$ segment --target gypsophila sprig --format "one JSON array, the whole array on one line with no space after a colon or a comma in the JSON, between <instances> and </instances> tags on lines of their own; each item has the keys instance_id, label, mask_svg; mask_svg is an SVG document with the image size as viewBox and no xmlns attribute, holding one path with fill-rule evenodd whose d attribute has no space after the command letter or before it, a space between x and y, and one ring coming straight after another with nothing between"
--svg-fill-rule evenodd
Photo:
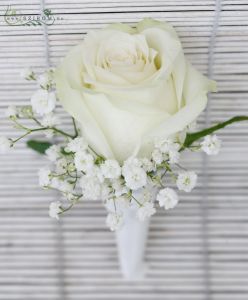
<instances>
[{"instance_id":1,"label":"gypsophila sprig","mask_svg":"<svg viewBox=\"0 0 248 300\"><path fill-rule=\"evenodd\" d=\"M206 154L211 155L217 155L219 153L221 146L221 142L219 138L215 135L210 135L206 136L201 144L201 148Z\"/></svg>"},{"instance_id":2,"label":"gypsophila sprig","mask_svg":"<svg viewBox=\"0 0 248 300\"><path fill-rule=\"evenodd\" d=\"M12 105L10 105L5 112L5 116L9 118L16 118L18 114L18 112L16 106Z\"/></svg>"},{"instance_id":3,"label":"gypsophila sprig","mask_svg":"<svg viewBox=\"0 0 248 300\"><path fill-rule=\"evenodd\" d=\"M2 136L2 138L0 135L0 153L5 153L9 151L12 146L13 145L11 140L6 137Z\"/></svg>"},{"instance_id":4,"label":"gypsophila sprig","mask_svg":"<svg viewBox=\"0 0 248 300\"><path fill-rule=\"evenodd\" d=\"M115 231L119 229L122 226L123 222L123 216L121 215L119 215L115 213L109 213L107 216L106 221L106 225L109 227L111 231Z\"/></svg>"},{"instance_id":5,"label":"gypsophila sprig","mask_svg":"<svg viewBox=\"0 0 248 300\"><path fill-rule=\"evenodd\" d=\"M174 208L177 205L178 201L178 196L176 192L173 189L169 188L163 188L165 189L161 189L157 195L156 199L159 203L160 208L161 207L164 207L166 210Z\"/></svg>"},{"instance_id":6,"label":"gypsophila sprig","mask_svg":"<svg viewBox=\"0 0 248 300\"><path fill-rule=\"evenodd\" d=\"M177 180L176 184L177 184L178 189L187 192L191 192L194 187L195 187L197 180L197 175L196 173L191 171L189 172L185 171L178 174Z\"/></svg>"}]
</instances>

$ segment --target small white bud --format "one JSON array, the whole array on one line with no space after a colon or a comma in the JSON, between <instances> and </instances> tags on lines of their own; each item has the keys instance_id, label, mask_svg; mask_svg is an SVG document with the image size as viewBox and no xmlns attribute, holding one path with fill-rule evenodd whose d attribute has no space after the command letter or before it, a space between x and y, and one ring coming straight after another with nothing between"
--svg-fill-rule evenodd
<instances>
[{"instance_id":1,"label":"small white bud","mask_svg":"<svg viewBox=\"0 0 248 300\"><path fill-rule=\"evenodd\" d=\"M185 172L179 173L176 184L177 184L178 189L186 192L190 192L195 186L197 181L197 175L196 173L191 171L189 171Z\"/></svg>"},{"instance_id":2,"label":"small white bud","mask_svg":"<svg viewBox=\"0 0 248 300\"><path fill-rule=\"evenodd\" d=\"M204 139L202 143L201 144L201 149L206 153L209 155L217 155L219 153L221 146L221 140L215 135L207 135Z\"/></svg>"},{"instance_id":3,"label":"small white bud","mask_svg":"<svg viewBox=\"0 0 248 300\"><path fill-rule=\"evenodd\" d=\"M12 105L10 105L5 112L5 116L9 118L14 117L16 117L18 113L17 110L16 106Z\"/></svg>"},{"instance_id":4,"label":"small white bud","mask_svg":"<svg viewBox=\"0 0 248 300\"><path fill-rule=\"evenodd\" d=\"M11 148L13 144L11 140L4 136L0 136L0 153L4 154L5 153Z\"/></svg>"},{"instance_id":5,"label":"small white bud","mask_svg":"<svg viewBox=\"0 0 248 300\"><path fill-rule=\"evenodd\" d=\"M22 70L21 70L20 74L21 78L28 80L36 80L35 78L35 74L31 68L26 68Z\"/></svg>"}]
</instances>

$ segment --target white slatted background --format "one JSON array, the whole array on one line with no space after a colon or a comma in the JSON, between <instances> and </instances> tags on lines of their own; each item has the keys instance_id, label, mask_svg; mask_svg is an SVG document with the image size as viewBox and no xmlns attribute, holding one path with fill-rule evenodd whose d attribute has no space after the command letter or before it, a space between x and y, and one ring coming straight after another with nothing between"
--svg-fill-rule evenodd
<instances>
[{"instance_id":1,"label":"white slatted background","mask_svg":"<svg viewBox=\"0 0 248 300\"><path fill-rule=\"evenodd\" d=\"M152 220L146 255L146 259L149 269L147 278L137 283L123 282L118 267L114 235L104 227L105 212L99 203L93 202L83 203L64 217L59 224L48 218L47 209L49 202L57 198L56 194L42 191L37 185L37 169L46 162L20 144L15 152L0 157L0 299L5 300L72 300L76 299L99 300L143 299L208 300L248 300L248 124L242 123L222 131L223 149L220 156L207 159L200 155L188 158L187 165L200 173L200 182L193 194L181 195L180 205L174 210L167 213L161 210ZM211 96L208 111L200 117L202 125L225 119L237 114L248 114L248 0L158 0L152 1L144 0L126 1L112 0L98 1L74 0L70 1L54 0L33 1L19 0L1 0L0 69L0 134L14 136L18 133L10 127L10 123L3 119L3 112L9 104L26 104L35 87L19 78L19 71L26 66L34 66L36 71L42 71L49 62L54 66L71 46L77 44L89 29L98 28L113 22L133 23L145 17L151 17L171 22L179 33L187 56L198 69L218 81L219 93ZM25 13L37 14L44 6L64 19L50 27L7 27L3 20L4 11L9 4ZM59 110L67 128L69 120L63 112Z\"/></svg>"}]
</instances>

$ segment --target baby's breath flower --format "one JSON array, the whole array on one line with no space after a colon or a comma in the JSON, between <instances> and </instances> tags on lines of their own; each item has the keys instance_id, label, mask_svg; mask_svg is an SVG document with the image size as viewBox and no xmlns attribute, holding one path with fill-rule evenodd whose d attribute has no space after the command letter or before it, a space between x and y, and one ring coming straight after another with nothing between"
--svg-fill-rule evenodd
<instances>
[{"instance_id":1,"label":"baby's breath flower","mask_svg":"<svg viewBox=\"0 0 248 300\"><path fill-rule=\"evenodd\" d=\"M155 167L153 162L147 158L143 158L142 160L141 158L142 166L142 167L146 172L150 172L155 170Z\"/></svg>"},{"instance_id":2,"label":"baby's breath flower","mask_svg":"<svg viewBox=\"0 0 248 300\"><path fill-rule=\"evenodd\" d=\"M101 185L99 181L96 177L88 176L90 175L84 175L86 176L82 176L80 180L80 187L81 187L84 199L89 200L99 200L101 196Z\"/></svg>"},{"instance_id":3,"label":"baby's breath flower","mask_svg":"<svg viewBox=\"0 0 248 300\"><path fill-rule=\"evenodd\" d=\"M123 219L122 215L119 215L115 213L109 213L107 216L106 220L106 224L110 229L111 231L115 231L119 229L123 223Z\"/></svg>"},{"instance_id":4,"label":"baby's breath flower","mask_svg":"<svg viewBox=\"0 0 248 300\"><path fill-rule=\"evenodd\" d=\"M56 145L53 145L49 147L45 152L45 153L50 161L54 162L55 161L60 157L60 147Z\"/></svg>"},{"instance_id":5,"label":"baby's breath flower","mask_svg":"<svg viewBox=\"0 0 248 300\"><path fill-rule=\"evenodd\" d=\"M128 161L127 166L124 162L124 165L122 169L123 176L124 176L127 187L133 190L136 190L146 185L147 181L147 175L145 171L140 167L135 165L131 165Z\"/></svg>"},{"instance_id":6,"label":"baby's breath flower","mask_svg":"<svg viewBox=\"0 0 248 300\"><path fill-rule=\"evenodd\" d=\"M58 190L60 189L61 179L58 178L60 177L52 177L50 181L50 182L49 186L55 189L59 189Z\"/></svg>"},{"instance_id":7,"label":"baby's breath flower","mask_svg":"<svg viewBox=\"0 0 248 300\"><path fill-rule=\"evenodd\" d=\"M54 130L50 129L46 129L48 130L44 130L43 133L44 134L46 138L51 139L54 135Z\"/></svg>"},{"instance_id":8,"label":"baby's breath flower","mask_svg":"<svg viewBox=\"0 0 248 300\"><path fill-rule=\"evenodd\" d=\"M69 142L65 148L65 151L68 152L81 152L86 150L88 146L87 142L86 141L83 137L78 137L74 139Z\"/></svg>"},{"instance_id":9,"label":"baby's breath flower","mask_svg":"<svg viewBox=\"0 0 248 300\"><path fill-rule=\"evenodd\" d=\"M159 203L160 207L164 207L167 210L173 208L177 205L178 201L178 197L176 192L173 189L169 188L165 188L160 190L156 198L156 199Z\"/></svg>"},{"instance_id":10,"label":"baby's breath flower","mask_svg":"<svg viewBox=\"0 0 248 300\"><path fill-rule=\"evenodd\" d=\"M121 174L121 168L119 164L116 160L110 159L108 160L106 160L101 166L101 171L104 177L108 179L117 179Z\"/></svg>"},{"instance_id":11,"label":"baby's breath flower","mask_svg":"<svg viewBox=\"0 0 248 300\"><path fill-rule=\"evenodd\" d=\"M65 173L67 171L67 167L68 163L65 157L62 157L56 161L55 166L56 173L61 174Z\"/></svg>"},{"instance_id":12,"label":"baby's breath flower","mask_svg":"<svg viewBox=\"0 0 248 300\"><path fill-rule=\"evenodd\" d=\"M16 106L12 105L10 105L5 112L5 116L9 118L17 117L18 112Z\"/></svg>"},{"instance_id":13,"label":"baby's breath flower","mask_svg":"<svg viewBox=\"0 0 248 300\"><path fill-rule=\"evenodd\" d=\"M76 171L76 168L74 163L73 162L69 162L67 166L67 171L70 173Z\"/></svg>"},{"instance_id":14,"label":"baby's breath flower","mask_svg":"<svg viewBox=\"0 0 248 300\"><path fill-rule=\"evenodd\" d=\"M189 171L180 173L179 174L177 178L177 182L176 183L179 190L182 190L186 192L190 192L195 186L197 181L197 175L196 173L191 171Z\"/></svg>"},{"instance_id":15,"label":"baby's breath flower","mask_svg":"<svg viewBox=\"0 0 248 300\"><path fill-rule=\"evenodd\" d=\"M152 157L156 164L161 164L163 160L168 160L170 164L174 164L179 162L180 154L179 152L180 148L180 144L176 142L172 141L174 140L170 138L162 139L160 138L155 141L155 148L152 154Z\"/></svg>"},{"instance_id":16,"label":"baby's breath flower","mask_svg":"<svg viewBox=\"0 0 248 300\"><path fill-rule=\"evenodd\" d=\"M51 181L51 171L47 168L41 168L38 173L39 179L39 185L43 187L48 187Z\"/></svg>"},{"instance_id":17,"label":"baby's breath flower","mask_svg":"<svg viewBox=\"0 0 248 300\"><path fill-rule=\"evenodd\" d=\"M103 201L107 201L112 195L112 190L109 185L109 184L105 182L106 183L102 183L101 188L101 198Z\"/></svg>"},{"instance_id":18,"label":"baby's breath flower","mask_svg":"<svg viewBox=\"0 0 248 300\"><path fill-rule=\"evenodd\" d=\"M74 161L76 168L80 173L80 171L87 172L91 170L94 164L94 159L92 155L88 153L84 152L76 152L74 159Z\"/></svg>"},{"instance_id":19,"label":"baby's breath flower","mask_svg":"<svg viewBox=\"0 0 248 300\"><path fill-rule=\"evenodd\" d=\"M156 210L154 207L154 206L153 202L147 202L145 203L139 208L137 212L137 216L140 221L143 221L150 217L154 214L155 214Z\"/></svg>"},{"instance_id":20,"label":"baby's breath flower","mask_svg":"<svg viewBox=\"0 0 248 300\"><path fill-rule=\"evenodd\" d=\"M48 90L52 85L52 80L51 75L47 72L45 72L39 76L37 80L37 81L41 88Z\"/></svg>"},{"instance_id":21,"label":"baby's breath flower","mask_svg":"<svg viewBox=\"0 0 248 300\"><path fill-rule=\"evenodd\" d=\"M45 127L52 127L56 126L60 124L60 120L58 116L57 116L53 113L51 111L51 113L44 115L41 121L41 124Z\"/></svg>"},{"instance_id":22,"label":"baby's breath flower","mask_svg":"<svg viewBox=\"0 0 248 300\"><path fill-rule=\"evenodd\" d=\"M162 152L158 149L154 149L152 153L152 157L153 161L157 164L161 164L163 160L163 156Z\"/></svg>"},{"instance_id":23,"label":"baby's breath flower","mask_svg":"<svg viewBox=\"0 0 248 300\"><path fill-rule=\"evenodd\" d=\"M0 153L2 153L2 154L7 152L12 146L13 144L11 140L4 136L0 136Z\"/></svg>"},{"instance_id":24,"label":"baby's breath flower","mask_svg":"<svg viewBox=\"0 0 248 300\"><path fill-rule=\"evenodd\" d=\"M49 113L52 112L55 107L56 103L56 97L54 92L49 92L46 90L40 89L33 94L31 98L31 104L34 112L35 112L40 115L44 115Z\"/></svg>"},{"instance_id":25,"label":"baby's breath flower","mask_svg":"<svg viewBox=\"0 0 248 300\"><path fill-rule=\"evenodd\" d=\"M26 68L22 70L21 70L20 74L21 78L28 80L35 80L35 74L31 68Z\"/></svg>"},{"instance_id":26,"label":"baby's breath flower","mask_svg":"<svg viewBox=\"0 0 248 300\"><path fill-rule=\"evenodd\" d=\"M127 196L123 195L125 196L115 197L109 197L105 202L105 207L107 210L107 211L115 213L115 212L122 213L127 209L129 208L130 204L130 200Z\"/></svg>"},{"instance_id":27,"label":"baby's breath flower","mask_svg":"<svg viewBox=\"0 0 248 300\"><path fill-rule=\"evenodd\" d=\"M179 149L177 150L170 150L168 154L169 159L169 163L171 164L175 164L179 162L180 156L180 152L178 151Z\"/></svg>"},{"instance_id":28,"label":"baby's breath flower","mask_svg":"<svg viewBox=\"0 0 248 300\"><path fill-rule=\"evenodd\" d=\"M130 169L132 167L141 167L142 165L142 164L141 160L135 157L131 157L127 159L124 163L122 169L122 173L125 173L125 171Z\"/></svg>"},{"instance_id":29,"label":"baby's breath flower","mask_svg":"<svg viewBox=\"0 0 248 300\"><path fill-rule=\"evenodd\" d=\"M125 184L124 180L123 180L119 178L119 179L112 180L112 187L114 190L115 196L118 197L124 194L127 194L129 190Z\"/></svg>"},{"instance_id":30,"label":"baby's breath flower","mask_svg":"<svg viewBox=\"0 0 248 300\"><path fill-rule=\"evenodd\" d=\"M79 198L72 193L68 192L67 192L63 195L65 198L65 199L71 202L79 200L77 199Z\"/></svg>"},{"instance_id":31,"label":"baby's breath flower","mask_svg":"<svg viewBox=\"0 0 248 300\"><path fill-rule=\"evenodd\" d=\"M217 155L219 153L221 146L221 140L215 135L207 135L204 139L202 143L201 144L201 149L206 153L209 155Z\"/></svg>"},{"instance_id":32,"label":"baby's breath flower","mask_svg":"<svg viewBox=\"0 0 248 300\"><path fill-rule=\"evenodd\" d=\"M25 106L21 107L20 112L20 117L27 118L31 118L33 117L33 113L32 106L28 105L29 106Z\"/></svg>"},{"instance_id":33,"label":"baby's breath flower","mask_svg":"<svg viewBox=\"0 0 248 300\"><path fill-rule=\"evenodd\" d=\"M161 152L162 153L168 153L171 149L172 144L173 146L173 140L169 138L157 138L159 139L155 140L155 148L159 149Z\"/></svg>"},{"instance_id":34,"label":"baby's breath flower","mask_svg":"<svg viewBox=\"0 0 248 300\"><path fill-rule=\"evenodd\" d=\"M59 190L64 193L71 193L73 190L73 184L72 184L65 180L61 180L59 187Z\"/></svg>"},{"instance_id":35,"label":"baby's breath flower","mask_svg":"<svg viewBox=\"0 0 248 300\"><path fill-rule=\"evenodd\" d=\"M72 184L66 180L61 179L63 178L57 177L53 177L51 180L51 181L49 185L50 186L53 188L58 190L64 193L71 193L73 190L73 186L74 188L73 184Z\"/></svg>"},{"instance_id":36,"label":"baby's breath flower","mask_svg":"<svg viewBox=\"0 0 248 300\"><path fill-rule=\"evenodd\" d=\"M56 202L52 202L49 207L49 215L51 218L55 218L55 219L59 220L59 215L63 210L61 209L61 205L62 205L60 201L54 201Z\"/></svg>"},{"instance_id":37,"label":"baby's breath flower","mask_svg":"<svg viewBox=\"0 0 248 300\"><path fill-rule=\"evenodd\" d=\"M99 182L102 183L104 182L104 178L101 171L100 167L97 165L93 165L92 167L88 169L85 173L87 173L87 175L92 177L96 177Z\"/></svg>"},{"instance_id":38,"label":"baby's breath flower","mask_svg":"<svg viewBox=\"0 0 248 300\"><path fill-rule=\"evenodd\" d=\"M150 185L148 183L144 188L136 190L137 191L132 191L131 198L132 205L136 207L139 207L148 202L152 202L153 198L153 192Z\"/></svg>"}]
</instances>

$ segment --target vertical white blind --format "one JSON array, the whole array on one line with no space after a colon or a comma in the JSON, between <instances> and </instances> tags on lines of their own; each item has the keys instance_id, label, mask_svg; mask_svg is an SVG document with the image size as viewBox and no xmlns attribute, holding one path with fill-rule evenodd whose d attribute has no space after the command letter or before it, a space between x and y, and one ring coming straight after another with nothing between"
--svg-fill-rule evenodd
<instances>
[{"instance_id":1,"label":"vertical white blind","mask_svg":"<svg viewBox=\"0 0 248 300\"><path fill-rule=\"evenodd\" d=\"M118 268L116 247L113 233L109 232L104 225L105 212L99 202L84 202L70 212L58 223L48 218L47 209L49 203L57 198L56 194L41 190L37 184L37 169L45 164L45 160L26 148L24 143L20 143L14 152L0 156L0 300L37 300L115 299L235 300L248 300L248 146L248 123L234 125L222 131L223 149L219 156L207 159L199 154L185 158L186 165L200 174L198 188L192 194L181 194L180 203L176 209L168 212L161 211L152 219L146 255L149 276L144 280L136 283L124 282ZM146 17L166 20L174 25L182 41L186 55L197 68L217 81L219 93L211 95L208 111L202 114L200 121L201 125L223 120L237 114L248 114L248 0L205 0L149 1L143 0L127 1L37 0L33 1L1 0L0 67L0 135L16 136L18 131L10 127L10 123L3 118L4 111L9 104L26 105L36 86L19 78L20 69L32 65L36 71L42 71L49 62L55 66L69 49L80 41L88 30L114 22L134 23ZM7 26L3 18L6 7L10 5L26 14L38 14L43 7L51 9L53 13L64 19L49 27L20 27ZM62 109L58 109L66 128L70 129L70 121Z\"/></svg>"}]
</instances>

